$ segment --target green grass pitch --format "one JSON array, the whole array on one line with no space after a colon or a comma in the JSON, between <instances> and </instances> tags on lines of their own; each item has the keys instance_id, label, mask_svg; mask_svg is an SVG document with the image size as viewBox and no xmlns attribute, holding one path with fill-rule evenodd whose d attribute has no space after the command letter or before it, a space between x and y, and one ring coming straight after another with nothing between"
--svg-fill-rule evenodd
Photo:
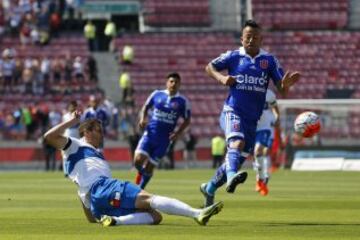
<instances>
[{"instance_id":1,"label":"green grass pitch","mask_svg":"<svg viewBox=\"0 0 360 240\"><path fill-rule=\"evenodd\" d=\"M109 228L104 228L98 224L90 224L86 221L76 194L76 186L59 173L27 172L0 172L0 240L17 239L42 239L47 240L66 239L87 240L91 239L112 240L118 239L145 240L164 240L255 239L295 240L300 239L360 239L360 172L302 172L280 171L273 174L270 184L270 193L267 197L263 197L254 192L254 173L249 169L250 174L246 183L238 188L234 194L227 194L223 188L218 191L217 200L222 200L225 204L223 211L210 220L208 226L204 227L198 225L191 219L181 217L165 215L161 225L155 226L121 226ZM186 170L164 171L158 170L155 175L147 190L157 194L177 198L197 207L202 204L203 199L198 189L200 183L205 181L213 175L213 170ZM122 170L113 172L114 177L131 180L136 173Z\"/></svg>"}]
</instances>

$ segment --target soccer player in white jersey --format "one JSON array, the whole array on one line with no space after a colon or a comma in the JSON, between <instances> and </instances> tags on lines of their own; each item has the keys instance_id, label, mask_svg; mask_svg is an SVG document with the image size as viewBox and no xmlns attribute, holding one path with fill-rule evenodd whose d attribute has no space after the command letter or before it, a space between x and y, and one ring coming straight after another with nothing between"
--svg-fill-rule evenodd
<instances>
[{"instance_id":1,"label":"soccer player in white jersey","mask_svg":"<svg viewBox=\"0 0 360 240\"><path fill-rule=\"evenodd\" d=\"M135 166L138 171L135 181L143 190L152 177L154 168L159 164L160 159L164 157L169 147L170 143L176 141L185 129L189 126L191 117L191 109L190 104L186 97L179 93L181 78L179 74L175 72L169 74L166 78L166 90L156 90L150 94L141 111L140 116L139 126L145 130L139 142L135 153L134 162ZM176 128L179 117L183 118L182 123Z\"/></svg>"},{"instance_id":2,"label":"soccer player in white jersey","mask_svg":"<svg viewBox=\"0 0 360 240\"><path fill-rule=\"evenodd\" d=\"M101 222L103 226L124 225L159 224L162 219L160 212L192 218L200 225L206 225L209 219L214 215L221 211L223 203L219 202L209 207L202 209L195 209L180 201L175 199L151 194L143 190L138 186L132 183L112 178L110 168L102 153L97 149L101 146L103 139L103 130L100 121L96 119L85 120L79 127L79 132L81 139L78 139L64 136L64 131L72 126L80 123L80 112L75 111L70 119L55 126L44 134L44 138L47 143L60 150L62 150L69 179L73 181L78 187L78 194L82 203L85 214L89 222Z\"/></svg>"},{"instance_id":3,"label":"soccer player in white jersey","mask_svg":"<svg viewBox=\"0 0 360 240\"><path fill-rule=\"evenodd\" d=\"M257 122L261 116L265 101L265 95L271 78L279 91L285 96L291 86L297 82L300 77L299 72L288 72L284 73L277 60L274 56L260 48L262 41L261 27L253 20L247 20L243 29L241 40L243 46L236 50L226 52L210 62L205 69L208 75L222 84L229 87L229 94L224 104L220 119L220 124L226 135L227 147L227 151L224 163L220 166L215 175L208 183L201 184L200 189L205 197L205 205L207 206L213 203L216 190L226 183L226 192L233 193L238 184L245 182L247 176L246 172L238 171L248 154L253 152ZM228 71L226 75L220 72L224 70Z\"/></svg>"},{"instance_id":4,"label":"soccer player in white jersey","mask_svg":"<svg viewBox=\"0 0 360 240\"><path fill-rule=\"evenodd\" d=\"M274 127L279 128L280 122L280 112L276 100L276 95L272 90L268 89L266 93L266 98L263 112L257 125L255 141L254 160L254 169L256 172L256 191L260 193L261 195L265 196L269 193L268 187L270 162L269 151L271 147L274 137Z\"/></svg>"}]
</instances>

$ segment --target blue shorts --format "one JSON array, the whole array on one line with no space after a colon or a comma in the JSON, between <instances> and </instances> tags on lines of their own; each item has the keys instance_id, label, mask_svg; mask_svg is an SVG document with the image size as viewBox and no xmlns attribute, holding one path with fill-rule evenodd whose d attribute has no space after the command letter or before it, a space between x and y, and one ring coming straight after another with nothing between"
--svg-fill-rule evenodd
<instances>
[{"instance_id":1,"label":"blue shorts","mask_svg":"<svg viewBox=\"0 0 360 240\"><path fill-rule=\"evenodd\" d=\"M170 142L168 137L161 140L157 140L153 137L152 137L145 133L141 138L136 149L136 151L145 155L149 158L150 162L156 166L158 165L160 161L166 154L167 153Z\"/></svg>"},{"instance_id":2,"label":"blue shorts","mask_svg":"<svg viewBox=\"0 0 360 240\"><path fill-rule=\"evenodd\" d=\"M257 121L244 118L237 114L232 111L222 111L220 118L220 125L223 130L225 134L227 143L234 139L241 139L245 141L245 146L242 152L251 154L253 151L255 142L255 138L257 123Z\"/></svg>"},{"instance_id":3,"label":"blue shorts","mask_svg":"<svg viewBox=\"0 0 360 240\"><path fill-rule=\"evenodd\" d=\"M270 148L272 144L273 140L271 130L268 130L264 129L256 132L256 141L255 139L256 144L260 144L266 147Z\"/></svg>"},{"instance_id":4,"label":"blue shorts","mask_svg":"<svg viewBox=\"0 0 360 240\"><path fill-rule=\"evenodd\" d=\"M91 213L95 218L100 219L102 215L117 216L122 216L130 214L136 212L135 203L137 196L141 190L139 186L136 185L129 182L105 177L102 177L92 185L91 190L90 200L91 208Z\"/></svg>"}]
</instances>

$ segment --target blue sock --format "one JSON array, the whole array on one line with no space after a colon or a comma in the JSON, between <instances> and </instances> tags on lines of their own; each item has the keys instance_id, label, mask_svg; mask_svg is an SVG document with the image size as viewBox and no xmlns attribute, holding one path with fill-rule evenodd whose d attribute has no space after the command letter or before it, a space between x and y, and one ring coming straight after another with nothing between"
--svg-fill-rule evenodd
<instances>
[{"instance_id":1,"label":"blue sock","mask_svg":"<svg viewBox=\"0 0 360 240\"><path fill-rule=\"evenodd\" d=\"M139 186L140 186L141 189L145 189L146 186L152 177L152 174L147 173L143 172L142 174L141 172L142 176L141 181Z\"/></svg>"},{"instance_id":2,"label":"blue sock","mask_svg":"<svg viewBox=\"0 0 360 240\"><path fill-rule=\"evenodd\" d=\"M141 175L143 175L145 171L143 166L136 166L135 164L135 167Z\"/></svg>"},{"instance_id":3,"label":"blue sock","mask_svg":"<svg viewBox=\"0 0 360 240\"><path fill-rule=\"evenodd\" d=\"M222 186L226 181L226 177L225 164L223 163L217 170L215 174L212 178L207 184L207 188L206 190L210 195L214 195L216 190Z\"/></svg>"},{"instance_id":4,"label":"blue sock","mask_svg":"<svg viewBox=\"0 0 360 240\"><path fill-rule=\"evenodd\" d=\"M229 183L229 182L237 172L239 168L240 164L241 155L240 151L236 149L228 148L228 150L225 159L226 169L227 183Z\"/></svg>"},{"instance_id":5,"label":"blue sock","mask_svg":"<svg viewBox=\"0 0 360 240\"><path fill-rule=\"evenodd\" d=\"M210 181L211 182L208 182L206 187L206 191L208 194L213 196L214 195L216 190L217 190L216 186Z\"/></svg>"}]
</instances>

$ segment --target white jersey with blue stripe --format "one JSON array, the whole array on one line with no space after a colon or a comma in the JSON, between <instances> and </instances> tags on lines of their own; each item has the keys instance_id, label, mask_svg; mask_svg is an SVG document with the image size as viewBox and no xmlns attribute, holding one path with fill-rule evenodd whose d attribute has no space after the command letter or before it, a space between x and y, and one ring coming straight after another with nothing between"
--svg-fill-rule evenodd
<instances>
[{"instance_id":1,"label":"white jersey with blue stripe","mask_svg":"<svg viewBox=\"0 0 360 240\"><path fill-rule=\"evenodd\" d=\"M152 110L149 116L149 121L146 128L146 133L156 138L169 137L169 133L171 133L175 128L179 117L181 117L188 120L191 116L191 107L189 102L186 97L178 93L174 96L170 96L168 90L155 90L148 98L145 103L145 108Z\"/></svg>"},{"instance_id":2,"label":"white jersey with blue stripe","mask_svg":"<svg viewBox=\"0 0 360 240\"><path fill-rule=\"evenodd\" d=\"M89 205L86 199L86 195L90 189L93 183L97 181L99 177L103 176L106 177L111 177L111 173L109 164L104 158L103 154L99 150L95 148L91 145L87 143L83 139L69 138L68 142L63 150L62 154L65 162L65 166L64 171L71 180L78 185L79 188L78 193L85 206Z\"/></svg>"},{"instance_id":3,"label":"white jersey with blue stripe","mask_svg":"<svg viewBox=\"0 0 360 240\"><path fill-rule=\"evenodd\" d=\"M274 56L261 49L258 55L253 58L246 53L244 48L240 46L239 50L229 51L221 55L210 62L217 71L227 70L229 75L233 76L236 80L236 83L230 87L229 94L224 105L224 110L231 110L243 117L249 119L258 120L262 113L264 105L266 92L271 78L275 84L282 79L284 73L277 60Z\"/></svg>"},{"instance_id":4,"label":"white jersey with blue stripe","mask_svg":"<svg viewBox=\"0 0 360 240\"><path fill-rule=\"evenodd\" d=\"M275 116L272 110L272 107L277 105L276 99L276 95L275 94L272 90L268 89L266 93L266 100L264 105L264 109L260 119L258 122L257 126L257 130L262 130L267 129L272 131L274 126L275 120Z\"/></svg>"}]
</instances>

